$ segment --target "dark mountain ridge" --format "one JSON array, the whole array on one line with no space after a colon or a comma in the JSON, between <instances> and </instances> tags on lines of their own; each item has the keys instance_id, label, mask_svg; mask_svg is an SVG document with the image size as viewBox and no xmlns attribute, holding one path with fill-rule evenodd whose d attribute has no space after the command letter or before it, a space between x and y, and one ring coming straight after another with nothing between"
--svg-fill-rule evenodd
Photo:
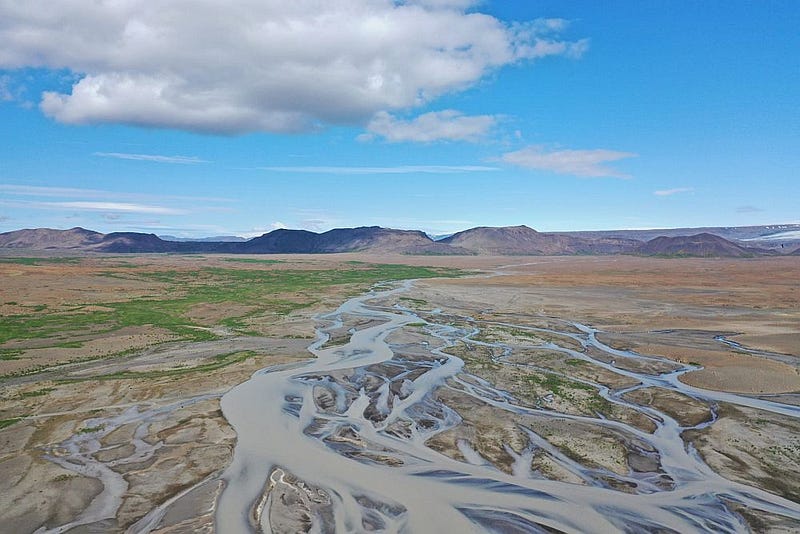
<instances>
[{"instance_id":1,"label":"dark mountain ridge","mask_svg":"<svg viewBox=\"0 0 800 534\"><path fill-rule=\"evenodd\" d=\"M610 237L632 239L644 242L659 237L682 237L696 235L703 233L712 234L734 242L744 247L755 246L759 248L774 249L780 251L793 250L800 246L800 224L788 223L781 224L729 227L730 226L712 227L650 229L632 229L562 232L560 234L593 239L603 237Z\"/></svg>"},{"instance_id":2,"label":"dark mountain ridge","mask_svg":"<svg viewBox=\"0 0 800 534\"><path fill-rule=\"evenodd\" d=\"M605 237L591 239L554 233L541 233L525 225L510 227L479 227L460 232L439 241L441 243L458 246L479 254L508 255L549 255L572 254L613 254L633 251L641 242L637 240Z\"/></svg>"},{"instance_id":3,"label":"dark mountain ridge","mask_svg":"<svg viewBox=\"0 0 800 534\"><path fill-rule=\"evenodd\" d=\"M663 236L657 237L643 244L636 249L636 253L646 255L683 256L702 257L750 257L767 252L760 249L744 247L716 235L708 233L701 233L690 236L679 236L671 237Z\"/></svg>"},{"instance_id":4,"label":"dark mountain ridge","mask_svg":"<svg viewBox=\"0 0 800 534\"><path fill-rule=\"evenodd\" d=\"M0 234L0 248L14 248L39 250L58 249L78 249L92 246L103 239L104 234L77 227L67 230L58 230L46 228L24 229Z\"/></svg>"},{"instance_id":5,"label":"dark mountain ridge","mask_svg":"<svg viewBox=\"0 0 800 534\"><path fill-rule=\"evenodd\" d=\"M129 232L100 233L80 228L65 230L43 229L24 229L0 234L0 249L121 253L217 253L240 254L313 254L350 252L452 255L545 255L614 254L720 257L743 257L768 253L761 249L743 246L709 233L686 236L660 236L645 243L635 239L600 235L593 237L560 233L543 233L523 225L508 227L476 227L436 241L421 231L387 229L378 226L335 229L320 233L303 230L278 229L243 242L223 241L169 241L152 234Z\"/></svg>"},{"instance_id":6,"label":"dark mountain ridge","mask_svg":"<svg viewBox=\"0 0 800 534\"><path fill-rule=\"evenodd\" d=\"M119 253L218 253L251 254L305 253L310 254L367 251L410 254L472 254L468 251L436 243L421 231L388 229L375 226L367 227L335 229L322 233L317 233L304 230L279 229L243 242L177 241L164 240L153 234L130 232L119 232L104 234L79 228L67 230L41 229L30 229L8 232L0 234L0 248L10 248L30 250L66 250Z\"/></svg>"}]
</instances>

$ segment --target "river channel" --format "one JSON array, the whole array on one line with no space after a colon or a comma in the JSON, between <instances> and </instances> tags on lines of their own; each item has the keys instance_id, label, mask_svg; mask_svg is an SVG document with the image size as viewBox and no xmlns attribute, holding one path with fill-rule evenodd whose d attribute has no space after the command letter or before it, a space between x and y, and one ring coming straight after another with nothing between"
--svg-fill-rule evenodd
<instances>
[{"instance_id":1,"label":"river channel","mask_svg":"<svg viewBox=\"0 0 800 534\"><path fill-rule=\"evenodd\" d=\"M515 328L568 337L571 346L549 343L547 349L565 353L637 382L619 390L585 380L607 402L640 412L655 424L652 432L613 419L561 413L519 402L512 395L465 371L464 361L446 351L458 342L480 343L498 349L497 365L520 365L506 345L475 340L478 329L437 322L435 312L420 316L401 306L388 307L375 304L409 289L412 281L391 288L381 287L347 301L332 313L320 317L316 340L308 349L316 357L304 365L263 369L221 398L222 411L238 435L233 461L223 474L224 487L217 503L215 521L218 532L473 532L749 532L748 527L733 505L780 516L800 525L800 504L718 475L681 436L684 431L714 424L718 402L756 409L800 419L800 407L752 397L699 389L680 382L679 377L697 367L671 365L666 372L652 373L618 365L615 360L660 360L604 345L591 327L564 320L564 329L509 325ZM516 418L549 417L603 427L623 435L638 452L653 459L657 468L620 474L585 465L562 453L529 426L522 425L529 441L524 450L511 451L515 458L513 472L501 471L466 442L459 442L461 460L429 448L430 439L461 424L464 416L441 399L445 390L454 390ZM625 394L640 388L658 388L677 392L708 405L712 418L694 426L684 426L666 413L631 401ZM581 483L552 480L530 468L530 458L541 449ZM409 354L386 340L391 334L408 327L422 328L435 343L419 342ZM344 344L331 345L330 334L357 319L367 327L351 330Z\"/></svg>"}]
</instances>

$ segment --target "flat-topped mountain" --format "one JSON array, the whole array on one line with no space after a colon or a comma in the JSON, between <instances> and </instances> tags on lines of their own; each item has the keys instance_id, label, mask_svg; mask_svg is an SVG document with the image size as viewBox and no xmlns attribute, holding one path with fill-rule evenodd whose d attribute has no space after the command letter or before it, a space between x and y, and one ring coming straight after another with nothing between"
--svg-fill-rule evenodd
<instances>
[{"instance_id":1,"label":"flat-topped mountain","mask_svg":"<svg viewBox=\"0 0 800 534\"><path fill-rule=\"evenodd\" d=\"M757 249L745 248L721 237L708 233L702 233L690 236L679 236L673 237L661 236L651 240L637 248L637 253L648 255L688 256L707 257L749 257L761 252Z\"/></svg>"},{"instance_id":2,"label":"flat-topped mountain","mask_svg":"<svg viewBox=\"0 0 800 534\"><path fill-rule=\"evenodd\" d=\"M176 252L195 252L194 247L210 251L226 243L216 243L202 244L198 247L193 242L181 243L162 240L154 234L149 234L133 232L117 232L105 234L77 227L68 230L46 229L29 229L0 233L0 248L9 248L25 250L55 251L59 250L125 253Z\"/></svg>"},{"instance_id":3,"label":"flat-topped mountain","mask_svg":"<svg viewBox=\"0 0 800 534\"><path fill-rule=\"evenodd\" d=\"M397 230L374 226L366 227L334 229L320 234L303 230L278 229L235 246L237 252L248 253L330 253L364 251L411 254L446 254L469 253L436 242L422 232L411 230Z\"/></svg>"},{"instance_id":4,"label":"flat-topped mountain","mask_svg":"<svg viewBox=\"0 0 800 534\"><path fill-rule=\"evenodd\" d=\"M395 250L405 250L433 245L432 239L422 232L413 230L394 230L374 226L372 227L362 227L350 229L336 229L320 234L320 243L324 252L343 252L351 250L376 250L388 252Z\"/></svg>"},{"instance_id":5,"label":"flat-topped mountain","mask_svg":"<svg viewBox=\"0 0 800 534\"><path fill-rule=\"evenodd\" d=\"M418 231L396 230L376 227L360 227L335 229L319 234L310 231L280 229L253 239L243 245L243 250L255 253L284 252L307 253L328 253L373 250L379 250L388 252L429 245L434 242L423 233Z\"/></svg>"},{"instance_id":6,"label":"flat-topped mountain","mask_svg":"<svg viewBox=\"0 0 800 534\"><path fill-rule=\"evenodd\" d=\"M438 242L457 246L481 254L504 255L551 255L574 254L607 254L631 251L641 243L633 239L611 238L605 237L590 239L554 233L541 233L525 225L509 227L479 227L459 232Z\"/></svg>"},{"instance_id":7,"label":"flat-topped mountain","mask_svg":"<svg viewBox=\"0 0 800 534\"><path fill-rule=\"evenodd\" d=\"M459 232L438 242L458 246L478 253L503 255L532 253L537 254L549 254L553 249L552 243L537 231L522 225L511 227L478 227Z\"/></svg>"},{"instance_id":8,"label":"flat-topped mountain","mask_svg":"<svg viewBox=\"0 0 800 534\"><path fill-rule=\"evenodd\" d=\"M0 234L0 248L14 248L40 250L57 249L78 249L90 247L102 240L104 234L77 227L67 230L58 230L45 228L25 229Z\"/></svg>"},{"instance_id":9,"label":"flat-topped mountain","mask_svg":"<svg viewBox=\"0 0 800 534\"><path fill-rule=\"evenodd\" d=\"M93 250L105 252L121 253L142 252L175 252L183 244L163 240L154 234L149 234L130 232L116 232L103 235L101 240L92 247Z\"/></svg>"},{"instance_id":10,"label":"flat-topped mountain","mask_svg":"<svg viewBox=\"0 0 800 534\"><path fill-rule=\"evenodd\" d=\"M244 243L240 244L237 248L246 253L309 253L315 250L318 245L319 234L304 230L278 229L254 238Z\"/></svg>"}]
</instances>

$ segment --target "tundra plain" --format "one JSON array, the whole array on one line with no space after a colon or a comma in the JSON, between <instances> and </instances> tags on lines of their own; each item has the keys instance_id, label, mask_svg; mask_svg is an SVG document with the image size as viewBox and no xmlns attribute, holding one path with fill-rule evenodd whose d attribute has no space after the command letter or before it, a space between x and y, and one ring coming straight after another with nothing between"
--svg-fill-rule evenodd
<instances>
[{"instance_id":1,"label":"tundra plain","mask_svg":"<svg viewBox=\"0 0 800 534\"><path fill-rule=\"evenodd\" d=\"M800 420L794 413L800 405L800 258L705 259L614 256L548 257L424 256L333 254L256 256L146 255L0 258L0 522L14 532L57 531L86 528L138 532L213 531L221 520L217 504L234 479L228 473L240 437L219 404L228 391L258 375L306 369L314 358L346 350L354 335L395 321L382 313L406 314L385 336L394 356L390 361L316 374L311 401L319 418L340 421L363 400L361 427L339 427L318 440L349 463L404 470L410 459L376 439L384 430L416 447L414 458L488 470L506 483L548 481L567 488L601 488L603 503L645 493L674 496L685 482L669 474L666 457L646 442L667 419L676 421L681 447L725 481L765 492L752 502L733 493L709 504L708 524L766 532L789 532L800 519ZM254 530L259 521L277 532L335 531L337 518L361 514L357 530L390 530L413 524L414 508L354 493L355 509L337 508L324 484L298 477L285 462L269 472L246 513ZM416 383L420 406L437 407L439 416L420 415L388 428L395 407L413 396ZM473 510L462 514L476 528L502 528L503 517ZM555 514L525 523L554 531L572 530ZM438 382L421 378L449 361L456 370ZM377 315L339 306L358 295ZM669 374L679 381L678 387L652 385ZM372 439L362 426L373 425Z\"/></svg>"}]
</instances>

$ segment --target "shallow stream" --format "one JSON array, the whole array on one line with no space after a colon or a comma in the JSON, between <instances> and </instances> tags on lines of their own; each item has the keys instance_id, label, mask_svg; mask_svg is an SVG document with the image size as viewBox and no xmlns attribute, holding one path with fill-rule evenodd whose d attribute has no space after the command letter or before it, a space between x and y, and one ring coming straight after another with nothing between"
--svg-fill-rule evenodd
<instances>
[{"instance_id":1,"label":"shallow stream","mask_svg":"<svg viewBox=\"0 0 800 534\"><path fill-rule=\"evenodd\" d=\"M800 526L800 505L765 491L725 479L713 471L681 437L684 430L712 425L715 417L694 427L684 427L664 412L623 399L624 393L649 386L676 391L706 404L714 415L718 403L724 402L800 419L800 407L750 397L700 389L683 384L678 378L697 367L686 365L658 374L633 371L615 360L649 360L653 358L611 348L598 340L592 327L564 321L564 330L508 325L520 329L566 336L591 351L580 351L550 343L546 347L636 381L638 385L617 390L587 381L607 401L640 412L656 424L652 433L617 420L560 413L519 403L512 395L464 371L464 361L442 350L457 343L478 343L498 349L497 365L510 365L507 345L474 341L478 330L437 323L435 314L425 314L427 322L406 308L369 305L410 288L410 281L398 287L373 291L347 301L334 312L321 317L317 340L308 348L316 358L303 366L262 370L221 397L222 412L238 434L233 461L223 475L225 485L217 505L216 524L218 532L349 532L370 531L405 532L748 532L747 524L732 509L734 504L788 518ZM512 474L501 471L466 441L458 442L463 462L426 447L427 440L462 423L462 417L441 398L446 390L455 390L515 417L537 416L573 420L615 431L641 454L653 457L658 469L621 475L571 459L527 426L528 446L523 451L509 451L516 457ZM441 344L419 343L407 354L386 341L396 330L425 322L426 333ZM531 457L538 448L583 483L553 481L530 469ZM367 329L353 330L345 345L325 347L331 333L353 318L372 321Z\"/></svg>"}]
</instances>

